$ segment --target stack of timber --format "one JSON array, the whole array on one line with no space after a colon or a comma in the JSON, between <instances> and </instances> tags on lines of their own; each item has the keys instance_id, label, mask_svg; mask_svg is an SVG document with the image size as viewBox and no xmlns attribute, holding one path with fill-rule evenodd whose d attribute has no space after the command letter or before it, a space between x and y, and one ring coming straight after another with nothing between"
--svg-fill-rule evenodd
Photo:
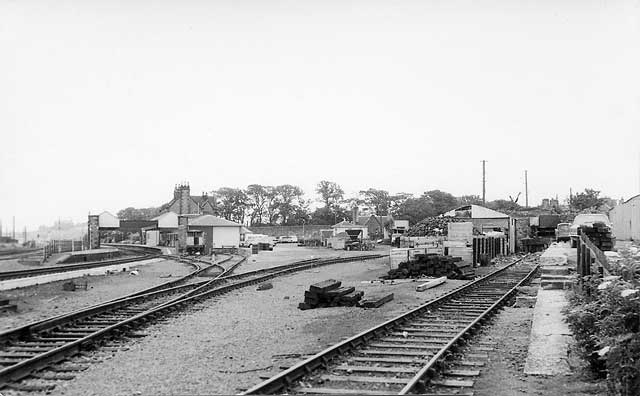
<instances>
[{"instance_id":1,"label":"stack of timber","mask_svg":"<svg viewBox=\"0 0 640 396\"><path fill-rule=\"evenodd\" d=\"M445 276L450 279L473 279L475 272L472 266L458 257L445 256L434 254L417 254L413 260L400 263L397 269L393 269L388 272L387 279L407 278L425 276L431 276L440 277Z\"/></svg>"},{"instance_id":2,"label":"stack of timber","mask_svg":"<svg viewBox=\"0 0 640 396\"><path fill-rule=\"evenodd\" d=\"M299 309L303 310L321 307L350 306L356 306L364 295L364 291L356 291L354 287L341 287L341 281L330 279L311 285L308 291L305 291L305 297L304 301L298 305Z\"/></svg>"},{"instance_id":3,"label":"stack of timber","mask_svg":"<svg viewBox=\"0 0 640 396\"><path fill-rule=\"evenodd\" d=\"M439 236L448 234L448 224L454 222L468 222L468 219L453 217L427 217L410 228L407 232L407 236Z\"/></svg>"},{"instance_id":4,"label":"stack of timber","mask_svg":"<svg viewBox=\"0 0 640 396\"><path fill-rule=\"evenodd\" d=\"M612 237L611 228L602 222L596 222L591 226L584 225L579 228L579 233L583 233L587 235L587 236L596 247L603 251L611 251L613 248L614 242Z\"/></svg>"}]
</instances>

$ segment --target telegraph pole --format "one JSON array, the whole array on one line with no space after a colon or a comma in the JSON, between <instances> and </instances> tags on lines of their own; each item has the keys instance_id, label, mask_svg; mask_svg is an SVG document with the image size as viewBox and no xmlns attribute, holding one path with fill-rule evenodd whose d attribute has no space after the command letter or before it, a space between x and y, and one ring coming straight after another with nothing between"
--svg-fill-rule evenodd
<instances>
[{"instance_id":1,"label":"telegraph pole","mask_svg":"<svg viewBox=\"0 0 640 396\"><path fill-rule=\"evenodd\" d=\"M15 239L15 216L13 216L13 224L12 235L12 239Z\"/></svg>"},{"instance_id":2,"label":"telegraph pole","mask_svg":"<svg viewBox=\"0 0 640 396\"><path fill-rule=\"evenodd\" d=\"M527 170L525 170L525 207L528 208L528 185Z\"/></svg>"},{"instance_id":3,"label":"telegraph pole","mask_svg":"<svg viewBox=\"0 0 640 396\"><path fill-rule=\"evenodd\" d=\"M486 173L485 168L486 160L482 160L482 169L483 173L482 184L482 196L483 204L486 204Z\"/></svg>"}]
</instances>

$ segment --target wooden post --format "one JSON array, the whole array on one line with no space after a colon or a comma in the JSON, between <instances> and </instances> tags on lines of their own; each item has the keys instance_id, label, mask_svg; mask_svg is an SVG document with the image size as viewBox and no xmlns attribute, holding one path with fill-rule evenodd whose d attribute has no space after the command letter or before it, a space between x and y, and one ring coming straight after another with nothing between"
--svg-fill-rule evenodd
<instances>
[{"instance_id":1,"label":"wooden post","mask_svg":"<svg viewBox=\"0 0 640 396\"><path fill-rule=\"evenodd\" d=\"M582 241L580 240L578 241L577 250L577 261L576 270L579 275L582 276L581 263L581 256Z\"/></svg>"}]
</instances>

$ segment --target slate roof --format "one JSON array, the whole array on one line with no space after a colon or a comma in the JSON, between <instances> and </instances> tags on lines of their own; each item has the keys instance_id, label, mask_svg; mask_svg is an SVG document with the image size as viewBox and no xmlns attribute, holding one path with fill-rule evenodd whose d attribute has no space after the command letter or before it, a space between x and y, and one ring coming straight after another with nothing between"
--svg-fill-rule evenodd
<instances>
[{"instance_id":1,"label":"slate roof","mask_svg":"<svg viewBox=\"0 0 640 396\"><path fill-rule=\"evenodd\" d=\"M203 226L226 227L242 227L242 225L238 223L224 219L211 215L203 215L189 221L189 226Z\"/></svg>"}]
</instances>

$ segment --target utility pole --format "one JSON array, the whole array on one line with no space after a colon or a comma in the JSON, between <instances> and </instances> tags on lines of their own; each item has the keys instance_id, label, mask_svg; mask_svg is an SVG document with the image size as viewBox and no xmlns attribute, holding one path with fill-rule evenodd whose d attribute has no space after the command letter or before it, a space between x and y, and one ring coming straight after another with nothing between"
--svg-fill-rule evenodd
<instances>
[{"instance_id":1,"label":"utility pole","mask_svg":"<svg viewBox=\"0 0 640 396\"><path fill-rule=\"evenodd\" d=\"M525 207L528 208L528 174L527 176L528 171L526 169L525 172Z\"/></svg>"},{"instance_id":2,"label":"utility pole","mask_svg":"<svg viewBox=\"0 0 640 396\"><path fill-rule=\"evenodd\" d=\"M15 239L15 216L13 216L13 224L12 235L12 239L16 240Z\"/></svg>"},{"instance_id":3,"label":"utility pole","mask_svg":"<svg viewBox=\"0 0 640 396\"><path fill-rule=\"evenodd\" d=\"M570 187L569 204L569 209L571 212L572 208L572 188Z\"/></svg>"},{"instance_id":4,"label":"utility pole","mask_svg":"<svg viewBox=\"0 0 640 396\"><path fill-rule=\"evenodd\" d=\"M486 173L485 168L486 160L482 160L482 169L483 173L482 184L482 196L483 204L486 204Z\"/></svg>"}]
</instances>

